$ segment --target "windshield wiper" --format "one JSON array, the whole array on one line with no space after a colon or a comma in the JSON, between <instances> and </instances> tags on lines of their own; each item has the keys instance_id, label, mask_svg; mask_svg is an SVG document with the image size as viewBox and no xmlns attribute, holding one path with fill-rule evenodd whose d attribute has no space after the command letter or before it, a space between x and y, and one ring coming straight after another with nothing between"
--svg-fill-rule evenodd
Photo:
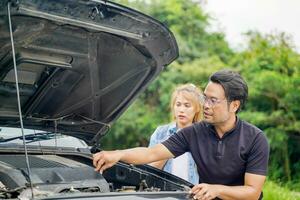
<instances>
[{"instance_id":1,"label":"windshield wiper","mask_svg":"<svg viewBox=\"0 0 300 200\"><path fill-rule=\"evenodd\" d=\"M61 136L61 134L54 133L50 132L39 132L41 133L37 133L26 135L25 134L25 139L27 142L25 143L29 143L37 141L45 140L49 140L54 138L58 136ZM16 136L18 137L6 138L8 139L0 138L0 143L3 143L11 141L21 139L19 140L23 140L23 136Z\"/></svg>"}]
</instances>

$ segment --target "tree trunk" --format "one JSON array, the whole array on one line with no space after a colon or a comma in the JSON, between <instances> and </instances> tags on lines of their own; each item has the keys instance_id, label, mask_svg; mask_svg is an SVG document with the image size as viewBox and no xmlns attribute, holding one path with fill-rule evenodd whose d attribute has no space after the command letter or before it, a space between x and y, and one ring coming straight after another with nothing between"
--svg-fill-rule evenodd
<instances>
[{"instance_id":1,"label":"tree trunk","mask_svg":"<svg viewBox=\"0 0 300 200\"><path fill-rule=\"evenodd\" d=\"M288 141L284 141L283 145L283 149L284 165L285 174L286 176L288 181L291 181L291 177L290 162L288 150Z\"/></svg>"}]
</instances>

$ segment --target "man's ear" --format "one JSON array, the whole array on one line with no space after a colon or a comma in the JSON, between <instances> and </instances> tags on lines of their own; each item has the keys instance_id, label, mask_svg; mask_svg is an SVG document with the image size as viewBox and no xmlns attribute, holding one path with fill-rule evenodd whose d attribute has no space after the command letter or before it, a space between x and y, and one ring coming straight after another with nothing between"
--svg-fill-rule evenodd
<instances>
[{"instance_id":1,"label":"man's ear","mask_svg":"<svg viewBox=\"0 0 300 200\"><path fill-rule=\"evenodd\" d=\"M236 112L239 108L241 104L239 100L235 100L231 102L230 105L230 111L236 113Z\"/></svg>"}]
</instances>

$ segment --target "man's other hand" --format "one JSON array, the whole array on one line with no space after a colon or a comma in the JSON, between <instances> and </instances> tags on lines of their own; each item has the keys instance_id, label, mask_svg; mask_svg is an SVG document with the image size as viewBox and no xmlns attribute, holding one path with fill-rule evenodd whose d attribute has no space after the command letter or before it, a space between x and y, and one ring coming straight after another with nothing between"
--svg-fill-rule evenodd
<instances>
[{"instance_id":1,"label":"man's other hand","mask_svg":"<svg viewBox=\"0 0 300 200\"><path fill-rule=\"evenodd\" d=\"M193 187L190 192L193 194L193 198L195 199L202 200L209 200L213 199L217 197L219 193L218 189L218 185L214 185L202 183L203 184L198 184Z\"/></svg>"}]
</instances>

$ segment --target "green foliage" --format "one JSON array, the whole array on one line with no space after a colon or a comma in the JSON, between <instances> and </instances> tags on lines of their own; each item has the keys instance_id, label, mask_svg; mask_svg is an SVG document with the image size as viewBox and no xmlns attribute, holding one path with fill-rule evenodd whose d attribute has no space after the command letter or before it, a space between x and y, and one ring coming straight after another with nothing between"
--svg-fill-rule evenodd
<instances>
[{"instance_id":1,"label":"green foliage","mask_svg":"<svg viewBox=\"0 0 300 200\"><path fill-rule=\"evenodd\" d=\"M156 116L157 116L156 110L146 105L142 102L139 98L122 116L118 121L112 128L108 133L106 137L105 136L100 144L104 144L103 148L108 149L115 149L116 147L119 149L124 149L130 145L131 147L136 146L147 146L149 137L155 129L157 125L161 123L161 121L157 120Z\"/></svg>"},{"instance_id":2,"label":"green foliage","mask_svg":"<svg viewBox=\"0 0 300 200\"><path fill-rule=\"evenodd\" d=\"M264 186L263 192L264 196L263 200L300 200L300 193L294 192L289 190L286 186L282 186L277 184L274 182L267 180Z\"/></svg>"},{"instance_id":3,"label":"green foliage","mask_svg":"<svg viewBox=\"0 0 300 200\"><path fill-rule=\"evenodd\" d=\"M294 51L289 39L285 34L269 35L262 36L260 33L248 32L249 42L249 46L245 51L238 53L232 62L241 72L247 80L249 84L249 101L247 105L247 112L241 114L242 117L255 124L261 128L265 132L269 139L271 150L270 164L269 166L270 172L270 177L274 179L280 179L283 181L294 181L299 180L298 170L300 161L295 158L300 156L299 151L294 143L300 144L300 128L299 130L300 118L299 112L300 104L300 86L299 78L300 64L299 55Z\"/></svg>"}]
</instances>

